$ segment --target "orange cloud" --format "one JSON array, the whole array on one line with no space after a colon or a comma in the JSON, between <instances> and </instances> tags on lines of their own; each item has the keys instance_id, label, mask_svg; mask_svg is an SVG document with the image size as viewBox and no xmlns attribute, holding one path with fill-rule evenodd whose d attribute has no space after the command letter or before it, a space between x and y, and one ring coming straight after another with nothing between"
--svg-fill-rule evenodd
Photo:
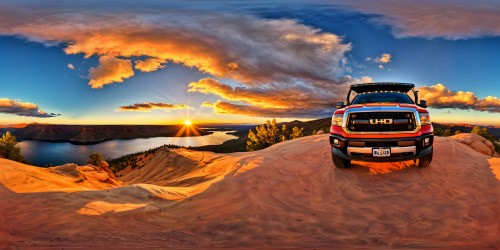
<instances>
[{"instance_id":1,"label":"orange cloud","mask_svg":"<svg viewBox=\"0 0 500 250\"><path fill-rule=\"evenodd\" d=\"M245 87L239 86L233 87L211 78L206 78L199 81L190 83L188 91L193 92L197 92L219 96L228 101L219 101L215 103L205 102L201 106L213 108L216 113L226 114L231 113L244 115L268 117L310 117L329 116L334 109L336 103L343 100L348 89L348 84L357 83L361 83L360 79L349 77L341 78L337 84L310 83L316 86L313 87L296 84L272 84L255 87ZM364 77L363 81L373 81L368 77Z\"/></svg>"},{"instance_id":2,"label":"orange cloud","mask_svg":"<svg viewBox=\"0 0 500 250\"><path fill-rule=\"evenodd\" d=\"M120 107L117 111L133 111L148 112L155 109L171 110L174 109L193 109L193 108L187 105L183 104L171 104L160 102L152 102L150 103L139 103Z\"/></svg>"},{"instance_id":3,"label":"orange cloud","mask_svg":"<svg viewBox=\"0 0 500 250\"><path fill-rule=\"evenodd\" d=\"M445 85L439 83L435 85L428 87L424 86L419 88L419 99L427 101L428 105L434 108L444 108L469 109L482 111L495 112L500 112L500 99L492 96L488 96L484 98L480 98L476 96L473 92L457 91L452 91L447 89Z\"/></svg>"},{"instance_id":4,"label":"orange cloud","mask_svg":"<svg viewBox=\"0 0 500 250\"><path fill-rule=\"evenodd\" d=\"M28 102L22 102L6 98L0 98L0 113L13 114L13 115L33 117L44 118L55 117L61 114L49 113L45 112L39 109L38 105Z\"/></svg>"},{"instance_id":5,"label":"orange cloud","mask_svg":"<svg viewBox=\"0 0 500 250\"><path fill-rule=\"evenodd\" d=\"M116 58L115 56L104 55L99 58L99 64L97 68L90 68L88 78L90 79L89 84L92 88L101 88L105 85L110 84L114 82L123 82L123 80L131 77L135 74L132 69L132 65L130 60Z\"/></svg>"},{"instance_id":6,"label":"orange cloud","mask_svg":"<svg viewBox=\"0 0 500 250\"><path fill-rule=\"evenodd\" d=\"M220 101L215 102L217 103L210 103L206 102L201 105L207 107L212 107L215 113L222 114L234 114L251 116L266 117L316 117L323 116L326 114L320 110L302 109L295 109L291 110L286 108L264 108L256 106L248 105L236 104L228 102ZM328 113L331 115L331 112Z\"/></svg>"},{"instance_id":7,"label":"orange cloud","mask_svg":"<svg viewBox=\"0 0 500 250\"><path fill-rule=\"evenodd\" d=\"M179 11L158 11L154 13L105 13L83 12L76 14L72 12L31 12L23 8L10 8L0 10L0 34L22 36L34 41L50 44L60 43L66 46L64 50L67 54L84 54L86 58L95 55L106 58L115 58L107 65L120 64L121 72L105 70L103 74L91 73L91 87L98 88L113 82L120 82L134 74L128 65L124 66L125 61L118 61L117 57L127 59L138 57L156 58L157 61L147 60L135 63L137 70L147 69L151 71L162 62L170 62L195 68L214 77L232 79L248 85L257 85L272 82L286 82L297 80L304 82L319 81L334 83L343 72L341 62L345 53L351 49L351 44L342 42L342 37L290 20L282 19L276 20L260 19L253 16L203 13L192 14Z\"/></svg>"},{"instance_id":8,"label":"orange cloud","mask_svg":"<svg viewBox=\"0 0 500 250\"><path fill-rule=\"evenodd\" d=\"M294 114L296 110L308 109L312 110L317 109L328 109L333 107L336 102L335 98L337 95L335 86L331 86L331 89L308 88L308 87L293 85L285 86L277 85L268 85L257 87L244 87L238 86L234 88L211 78L205 78L195 82L190 82L188 92L197 92L216 95L230 101L244 102L256 107L271 109L284 109L289 111L290 115Z\"/></svg>"},{"instance_id":9,"label":"orange cloud","mask_svg":"<svg viewBox=\"0 0 500 250\"><path fill-rule=\"evenodd\" d=\"M149 59L135 61L135 65L134 68L143 72L152 72L165 67L164 63L167 61L163 59L153 58L147 58Z\"/></svg>"}]
</instances>

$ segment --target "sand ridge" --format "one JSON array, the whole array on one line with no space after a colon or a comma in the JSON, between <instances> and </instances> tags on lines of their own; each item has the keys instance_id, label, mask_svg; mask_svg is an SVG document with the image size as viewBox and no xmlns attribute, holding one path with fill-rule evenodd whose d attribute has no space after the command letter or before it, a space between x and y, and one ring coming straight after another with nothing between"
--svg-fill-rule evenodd
<instances>
[{"instance_id":1,"label":"sand ridge","mask_svg":"<svg viewBox=\"0 0 500 250\"><path fill-rule=\"evenodd\" d=\"M419 169L410 162L377 164L356 162L351 169L336 169L331 162L327 135L316 135L278 144L264 150L245 153L219 154L181 149L159 151L142 168L131 171L120 178L122 185L111 188L102 186L79 186L66 175L60 180L47 171L0 159L0 246L87 247L235 247L264 248L303 247L422 248L472 248L499 249L500 182L498 178L499 158L486 156L451 138L436 138L434 160L429 168ZM21 171L34 172L37 178L21 178Z\"/></svg>"}]
</instances>

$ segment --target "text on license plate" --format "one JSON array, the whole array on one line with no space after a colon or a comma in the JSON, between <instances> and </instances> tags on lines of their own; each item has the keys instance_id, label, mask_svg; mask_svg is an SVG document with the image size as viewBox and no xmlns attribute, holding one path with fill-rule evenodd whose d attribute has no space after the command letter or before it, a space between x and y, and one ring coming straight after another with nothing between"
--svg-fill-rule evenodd
<instances>
[{"instance_id":1,"label":"text on license plate","mask_svg":"<svg viewBox=\"0 0 500 250\"><path fill-rule=\"evenodd\" d=\"M390 148L374 148L373 151L373 156L376 157L386 157L390 156L391 152Z\"/></svg>"}]
</instances>

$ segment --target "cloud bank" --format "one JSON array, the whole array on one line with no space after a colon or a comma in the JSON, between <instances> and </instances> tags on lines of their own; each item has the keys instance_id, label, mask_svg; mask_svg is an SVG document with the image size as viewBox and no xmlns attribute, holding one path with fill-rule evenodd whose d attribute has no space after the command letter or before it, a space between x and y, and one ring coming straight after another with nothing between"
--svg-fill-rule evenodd
<instances>
[{"instance_id":1,"label":"cloud bank","mask_svg":"<svg viewBox=\"0 0 500 250\"><path fill-rule=\"evenodd\" d=\"M45 112L39 109L38 105L28 102L22 102L6 98L0 98L0 113L12 114L13 115L32 117L43 118L47 118L59 116L61 114L49 113Z\"/></svg>"},{"instance_id":2,"label":"cloud bank","mask_svg":"<svg viewBox=\"0 0 500 250\"><path fill-rule=\"evenodd\" d=\"M193 108L187 105L183 104L171 104L160 102L151 102L149 103L138 103L130 105L125 106L121 106L118 110L119 111L131 111L148 112L152 110L159 109L167 110L180 109L193 109Z\"/></svg>"},{"instance_id":3,"label":"cloud bank","mask_svg":"<svg viewBox=\"0 0 500 250\"><path fill-rule=\"evenodd\" d=\"M472 92L456 91L452 91L448 89L445 85L441 84L437 84L429 87L425 86L419 88L419 99L426 100L429 106L435 108L451 108L467 110L471 110L486 111L494 113L500 113L500 99L496 97L492 96L488 96L484 98L479 98Z\"/></svg>"},{"instance_id":4,"label":"cloud bank","mask_svg":"<svg viewBox=\"0 0 500 250\"><path fill-rule=\"evenodd\" d=\"M228 101L219 101L215 103L205 103L205 106L213 107L216 113L229 113L256 116L269 117L314 117L330 115L335 104L341 98L339 94L347 92L347 84L331 84L330 88L313 87L309 86L277 85L268 85L255 87L241 86L233 87L211 78L205 78L195 82L190 82L188 89L189 92L196 92L215 95ZM345 81L353 83L360 80L349 78ZM371 79L364 77L365 81Z\"/></svg>"},{"instance_id":5,"label":"cloud bank","mask_svg":"<svg viewBox=\"0 0 500 250\"><path fill-rule=\"evenodd\" d=\"M0 10L0 34L23 36L31 40L51 44L66 44L64 51L68 54L84 54L86 58L95 55L100 56L100 65L93 70L102 74L89 72L91 87L99 87L114 82L119 82L133 75L128 63L118 58L147 57L156 59L136 62L136 69L152 71L164 62L172 62L195 68L216 77L235 79L247 84L254 84L298 79L310 81L334 81L341 70L340 61L352 45L342 43L341 37L286 19L275 20L261 19L250 16L213 13L183 13L183 11L161 11L150 13L75 13L68 10L54 13L39 10L11 9ZM119 69L110 69L110 65L120 64Z\"/></svg>"},{"instance_id":6,"label":"cloud bank","mask_svg":"<svg viewBox=\"0 0 500 250\"><path fill-rule=\"evenodd\" d=\"M111 13L97 11L76 13L68 10L32 11L26 9L0 9L0 33L25 37L30 40L50 44L62 44L67 54L84 54L86 58L93 56L99 56L99 66L90 69L88 76L91 88L101 88L109 84L120 82L135 75L133 69L150 72L160 69L167 63L174 63L195 68L212 76L210 79L203 79L196 83L191 83L189 91L217 95L236 105L248 105L261 109L261 115L267 115L273 109L287 110L287 116L292 117L299 115L314 117L320 110L323 115L329 114L340 97L337 93L344 93L350 80L358 80L348 77L342 77L346 61L345 55L351 48L351 44L342 42L343 37L286 19L273 20L257 18L252 16L178 10L170 11ZM230 81L239 86L233 87L220 82ZM303 111L310 108L309 114Z\"/></svg>"},{"instance_id":7,"label":"cloud bank","mask_svg":"<svg viewBox=\"0 0 500 250\"><path fill-rule=\"evenodd\" d=\"M440 38L452 40L475 38L487 36L500 36L500 2L496 1L483 1L427 0L417 1L419 2L404 0L399 1L385 0L378 0L375 5L373 1L365 0L343 1L342 0L335 3L348 9L371 15L371 19L378 24L387 25L392 28L392 33L397 37L421 37L430 39L435 38Z\"/></svg>"},{"instance_id":8,"label":"cloud bank","mask_svg":"<svg viewBox=\"0 0 500 250\"><path fill-rule=\"evenodd\" d=\"M337 101L343 100L349 84L374 81L368 75L360 79L345 75L347 60L345 54L351 50L351 44L343 42L342 37L289 19L273 20L241 15L182 10L146 10L106 12L102 10L84 10L67 8L18 8L0 4L0 34L18 36L48 45L62 45L66 54L82 54L87 58L94 56L99 57L99 65L90 69L88 75L91 88L101 88L134 76L134 71L151 72L163 68L168 62L194 68L211 76L189 84L188 91L213 95L223 99L214 103L205 103L219 113L229 113L270 117L314 117L331 115ZM384 0L376 5L361 1L338 3L347 8L368 14L379 23L391 25L396 36L440 37L450 39L458 39L497 34L496 28L499 22L484 21L480 14L497 19L488 14L490 10L480 4L469 9L470 13L464 13L468 4L460 2L454 6L440 2L417 5L408 1L389 2ZM473 109L497 112L498 97L476 98L472 104L462 101L450 101L432 95L435 85L427 89L429 104L438 107L457 105ZM159 108L173 109L164 103L142 103L122 107L118 110L146 111ZM380 66L393 60L391 54L385 53L375 59ZM444 92L450 100L455 100L458 92ZM484 28L476 27L478 22L486 22ZM446 22L446 17L454 17Z\"/></svg>"},{"instance_id":9,"label":"cloud bank","mask_svg":"<svg viewBox=\"0 0 500 250\"><path fill-rule=\"evenodd\" d=\"M343 77L346 61L345 55L351 48L351 44L342 42L342 37L287 19L271 20L245 15L237 15L185 10L167 11L169 10L124 12L81 11L77 12L62 8L47 10L33 8L1 8L0 13L0 34L19 36L49 45L61 44L67 54L82 54L87 58L94 56L99 56L99 66L90 69L88 76L91 88L101 88L113 83L122 82L126 79L134 76L134 69L145 72L150 72L163 68L166 63L174 63L194 68L211 76L210 80L205 78L196 83L191 83L189 91L217 95L236 105L248 105L256 108L254 112L261 111L264 116L273 109L287 110L286 116L306 115L304 109L310 109L309 116L313 117L320 110L324 116L332 112L335 103L342 97L338 93L344 93L348 83L358 79ZM222 83L228 81L238 85L233 87ZM276 112L284 116L286 112Z\"/></svg>"}]
</instances>

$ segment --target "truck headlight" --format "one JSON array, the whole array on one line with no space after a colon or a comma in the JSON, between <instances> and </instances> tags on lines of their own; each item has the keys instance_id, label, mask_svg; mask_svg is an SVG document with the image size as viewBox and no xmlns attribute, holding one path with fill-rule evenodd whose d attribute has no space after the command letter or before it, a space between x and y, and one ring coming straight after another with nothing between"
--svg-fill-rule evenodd
<instances>
[{"instance_id":1,"label":"truck headlight","mask_svg":"<svg viewBox=\"0 0 500 250\"><path fill-rule=\"evenodd\" d=\"M430 125L431 123L430 117L429 113L419 113L420 119L420 124L423 125Z\"/></svg>"},{"instance_id":2,"label":"truck headlight","mask_svg":"<svg viewBox=\"0 0 500 250\"><path fill-rule=\"evenodd\" d=\"M341 128L343 121L343 116L345 115L341 114L334 114L332 118L332 126L340 126Z\"/></svg>"}]
</instances>

